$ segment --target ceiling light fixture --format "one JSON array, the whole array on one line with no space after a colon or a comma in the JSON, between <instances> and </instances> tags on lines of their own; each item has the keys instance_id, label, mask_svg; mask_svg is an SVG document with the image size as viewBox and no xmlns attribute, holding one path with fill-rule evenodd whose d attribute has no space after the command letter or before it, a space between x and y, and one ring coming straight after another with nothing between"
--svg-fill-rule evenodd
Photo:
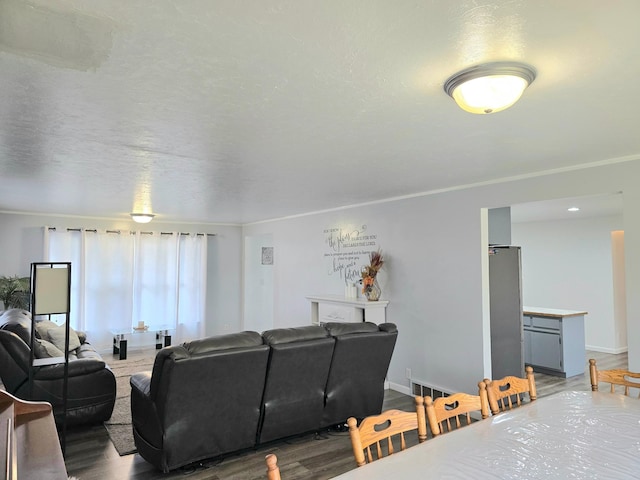
<instances>
[{"instance_id":1,"label":"ceiling light fixture","mask_svg":"<svg viewBox=\"0 0 640 480\"><path fill-rule=\"evenodd\" d=\"M580 210L580 208L578 207L571 207L567 209L570 212L576 212Z\"/></svg>"},{"instance_id":2,"label":"ceiling light fixture","mask_svg":"<svg viewBox=\"0 0 640 480\"><path fill-rule=\"evenodd\" d=\"M130 215L133 220L134 221L138 223L148 223L153 219L155 215L150 213L131 213Z\"/></svg>"},{"instance_id":3,"label":"ceiling light fixture","mask_svg":"<svg viewBox=\"0 0 640 480\"><path fill-rule=\"evenodd\" d=\"M537 72L530 66L515 62L493 62L470 67L453 75L445 82L444 87L445 92L454 99L459 106L464 110L471 113L480 114L496 113L512 106L521 96L524 91L534 80Z\"/></svg>"}]
</instances>

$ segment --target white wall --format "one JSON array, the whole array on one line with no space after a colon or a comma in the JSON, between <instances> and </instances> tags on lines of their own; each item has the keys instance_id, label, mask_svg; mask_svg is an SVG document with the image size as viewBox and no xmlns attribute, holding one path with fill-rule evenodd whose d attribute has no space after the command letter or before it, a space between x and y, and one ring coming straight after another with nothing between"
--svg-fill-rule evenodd
<instances>
[{"instance_id":1,"label":"white wall","mask_svg":"<svg viewBox=\"0 0 640 480\"><path fill-rule=\"evenodd\" d=\"M150 231L170 231L212 233L217 235L208 237L208 250L207 313L206 334L211 335L223 332L226 324L228 330L237 331L241 329L241 287L242 242L241 227L235 226L181 224L162 223L155 220L151 224L142 226L129 221L123 221L74 217L64 217L0 213L0 275L9 276L17 275L29 276L31 262L43 261L43 226L54 226L60 228L81 228L120 229Z\"/></svg>"},{"instance_id":2,"label":"white wall","mask_svg":"<svg viewBox=\"0 0 640 480\"><path fill-rule=\"evenodd\" d=\"M640 286L640 194L634 179L640 178L640 162L636 160L529 178L422 196L245 226L244 235L272 234L276 252L284 252L274 266L274 318L276 327L286 327L310 323L310 307L305 295L343 292L343 284L327 277L322 258L326 252L323 233L327 227L364 224L378 236L378 244L384 249L388 263L385 267L386 284L383 288L383 298L390 300L387 320L398 324L399 336L389 372L389 380L395 388L406 387L405 369L410 367L415 378L451 391L476 391L477 382L490 374L490 345L487 339L487 296L483 288L487 278L486 268L487 214L481 215L481 209L554 198L623 192L627 292L637 292ZM631 368L640 369L640 296L627 293L627 313L629 320L629 363Z\"/></svg>"},{"instance_id":3,"label":"white wall","mask_svg":"<svg viewBox=\"0 0 640 480\"><path fill-rule=\"evenodd\" d=\"M588 311L585 317L585 337L587 349L611 353L625 352L628 345L619 343L622 337L618 328L626 328L626 324L621 326L616 324L614 312L613 271L611 232L622 229L623 220L621 215L570 220L517 223L512 224L513 244L522 246L522 266L523 302L525 306Z\"/></svg>"},{"instance_id":4,"label":"white wall","mask_svg":"<svg viewBox=\"0 0 640 480\"><path fill-rule=\"evenodd\" d=\"M273 247L273 240L271 235L245 236L244 251L244 287L243 330L251 330L261 332L272 329L274 325L273 312L273 265L263 265L262 260L262 247Z\"/></svg>"},{"instance_id":5,"label":"white wall","mask_svg":"<svg viewBox=\"0 0 640 480\"><path fill-rule=\"evenodd\" d=\"M624 230L613 231L611 236L612 242L613 279L614 301L614 328L617 335L616 344L627 346L627 319L626 310L627 306L626 291L625 265L624 242Z\"/></svg>"},{"instance_id":6,"label":"white wall","mask_svg":"<svg viewBox=\"0 0 640 480\"><path fill-rule=\"evenodd\" d=\"M209 237L208 248L207 299L206 314L207 320L205 332L207 336L215 335L224 333L242 331L242 235L240 227L230 226L203 226L196 230L208 233L216 233L216 237Z\"/></svg>"}]
</instances>

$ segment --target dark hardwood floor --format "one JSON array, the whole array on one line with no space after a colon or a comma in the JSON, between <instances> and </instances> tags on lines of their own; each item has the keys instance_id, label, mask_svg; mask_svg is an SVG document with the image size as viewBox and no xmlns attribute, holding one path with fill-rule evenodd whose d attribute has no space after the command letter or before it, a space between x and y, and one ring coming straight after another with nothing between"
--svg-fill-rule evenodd
<instances>
[{"instance_id":1,"label":"dark hardwood floor","mask_svg":"<svg viewBox=\"0 0 640 480\"><path fill-rule=\"evenodd\" d=\"M189 478L196 479L223 479L246 480L266 478L264 459L266 454L274 452L277 456L283 479L289 480L302 479L329 479L356 467L347 431L325 431L273 443L250 451L164 474L158 471L136 454L120 457L111 443L105 429L101 426L71 430L67 434L66 463L68 474L82 480L137 479L141 480ZM613 355L587 351L585 362L585 373L568 379L535 373L538 396L542 397L563 390L590 390L587 358L596 358L599 369L627 368L627 354ZM394 408L411 411L414 407L413 397L390 390L385 393L384 410ZM411 438L408 443L417 444L417 438Z\"/></svg>"}]
</instances>

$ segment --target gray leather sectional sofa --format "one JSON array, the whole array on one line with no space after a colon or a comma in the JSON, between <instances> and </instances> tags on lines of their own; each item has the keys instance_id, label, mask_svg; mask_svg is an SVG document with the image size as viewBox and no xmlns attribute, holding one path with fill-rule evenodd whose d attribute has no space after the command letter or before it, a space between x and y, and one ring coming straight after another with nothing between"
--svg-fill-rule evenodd
<instances>
[{"instance_id":1,"label":"gray leather sectional sofa","mask_svg":"<svg viewBox=\"0 0 640 480\"><path fill-rule=\"evenodd\" d=\"M164 472L205 459L221 456L279 439L342 424L351 416L361 418L381 412L384 393L384 382L397 336L397 328L392 322L379 325L363 323L329 323L324 325L270 330L261 334L249 331L207 338L163 349L157 354L152 371L135 374L131 378L131 401L133 428L136 446L142 457Z\"/></svg>"}]
</instances>

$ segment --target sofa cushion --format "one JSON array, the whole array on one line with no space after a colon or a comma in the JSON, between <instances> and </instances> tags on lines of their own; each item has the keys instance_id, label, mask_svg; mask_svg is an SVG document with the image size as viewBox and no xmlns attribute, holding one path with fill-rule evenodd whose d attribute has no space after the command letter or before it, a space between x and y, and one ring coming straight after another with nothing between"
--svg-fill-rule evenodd
<instances>
[{"instance_id":1,"label":"sofa cushion","mask_svg":"<svg viewBox=\"0 0 640 480\"><path fill-rule=\"evenodd\" d=\"M40 338L45 339L49 339L48 331L53 328L57 328L60 326L53 321L47 320L36 320L35 325L36 331L40 337Z\"/></svg>"},{"instance_id":2,"label":"sofa cushion","mask_svg":"<svg viewBox=\"0 0 640 480\"><path fill-rule=\"evenodd\" d=\"M321 421L324 407L324 393L333 353L335 341L322 326L305 326L296 328L276 329L263 332L263 338L270 348L269 364L262 403L262 420L258 438L261 443L318 429Z\"/></svg>"},{"instance_id":3,"label":"sofa cushion","mask_svg":"<svg viewBox=\"0 0 640 480\"><path fill-rule=\"evenodd\" d=\"M78 360L73 362L69 362L68 367L68 378L76 377L80 377L105 370L106 364L102 361L89 359ZM34 378L37 380L45 380L64 379L65 363L57 363L59 364L51 365L37 369L34 373ZM89 380L84 388L87 392L91 392L91 383Z\"/></svg>"},{"instance_id":4,"label":"sofa cushion","mask_svg":"<svg viewBox=\"0 0 640 480\"><path fill-rule=\"evenodd\" d=\"M56 347L54 344L46 340L40 339L35 339L33 347L34 353L35 358L45 358L60 357L64 357L64 352Z\"/></svg>"},{"instance_id":5,"label":"sofa cushion","mask_svg":"<svg viewBox=\"0 0 640 480\"><path fill-rule=\"evenodd\" d=\"M320 326L305 326L301 327L276 329L265 331L262 335L265 344L272 345L326 338L330 337L328 331L324 328Z\"/></svg>"},{"instance_id":6,"label":"sofa cushion","mask_svg":"<svg viewBox=\"0 0 640 480\"><path fill-rule=\"evenodd\" d=\"M216 336L184 343L183 347L189 355L195 355L205 354L211 352L237 348L258 346L263 344L262 336L258 333L253 331L247 331L236 333Z\"/></svg>"},{"instance_id":7,"label":"sofa cushion","mask_svg":"<svg viewBox=\"0 0 640 480\"><path fill-rule=\"evenodd\" d=\"M76 331L76 333L81 344L83 345L85 344L87 340L87 336L85 332L80 331Z\"/></svg>"},{"instance_id":8,"label":"sofa cushion","mask_svg":"<svg viewBox=\"0 0 640 480\"><path fill-rule=\"evenodd\" d=\"M384 396L384 382L398 335L396 326L392 324L365 324L327 324L329 331L335 338L335 347L330 371L325 390L325 407L321 427L343 424L348 417L362 418L381 413Z\"/></svg>"},{"instance_id":9,"label":"sofa cushion","mask_svg":"<svg viewBox=\"0 0 640 480\"><path fill-rule=\"evenodd\" d=\"M165 472L206 458L214 457L255 446L261 411L261 406L270 348L262 343L262 337L256 332L244 332L190 342L182 346L164 347L157 354L149 386L138 377L132 382L131 407L134 435L139 454Z\"/></svg>"},{"instance_id":10,"label":"sofa cushion","mask_svg":"<svg viewBox=\"0 0 640 480\"><path fill-rule=\"evenodd\" d=\"M49 339L57 348L63 351L65 350L65 346L66 324L62 324L56 328L51 328L47 331ZM81 344L77 334L73 328L69 327L69 351L77 349Z\"/></svg>"},{"instance_id":11,"label":"sofa cushion","mask_svg":"<svg viewBox=\"0 0 640 480\"><path fill-rule=\"evenodd\" d=\"M75 351L77 358L82 359L91 358L99 360L103 360L101 356L90 343L84 343L79 347Z\"/></svg>"},{"instance_id":12,"label":"sofa cushion","mask_svg":"<svg viewBox=\"0 0 640 480\"><path fill-rule=\"evenodd\" d=\"M324 326L332 336L337 336L360 333L369 333L380 331L379 326L371 322L342 323L340 322L328 322L324 324Z\"/></svg>"}]
</instances>

